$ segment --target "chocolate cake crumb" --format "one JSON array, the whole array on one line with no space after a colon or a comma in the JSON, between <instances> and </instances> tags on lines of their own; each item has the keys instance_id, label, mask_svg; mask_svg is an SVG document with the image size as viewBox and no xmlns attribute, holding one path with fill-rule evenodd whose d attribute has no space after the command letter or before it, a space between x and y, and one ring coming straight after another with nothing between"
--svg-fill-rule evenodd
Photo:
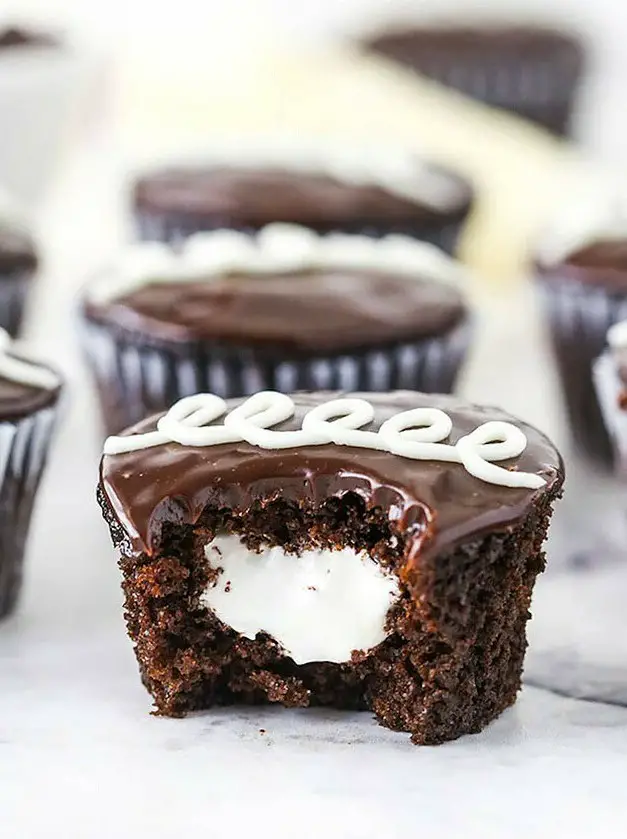
<instances>
[{"instance_id":1,"label":"chocolate cake crumb","mask_svg":"<svg viewBox=\"0 0 627 839\"><path fill-rule=\"evenodd\" d=\"M380 723L394 730L410 732L414 743L435 744L478 731L516 700L526 643L525 629L534 579L544 566L542 547L554 498L547 494L520 523L429 559L418 567L409 567L405 558L405 540L380 509L368 509L361 497L349 492L340 499L331 497L316 510L310 505L275 500L265 505L258 502L245 518L224 509L206 507L197 525L170 526L157 554L121 558L125 598L125 615L144 681L154 699L157 714L175 716L218 705L279 703L288 707L328 706L342 709L371 710ZM250 548L277 545L294 554L308 548L352 548L376 553L380 562L401 576L401 597L388 616L389 637L368 654L354 654L350 662L295 664L271 637L261 633L252 641L236 633L200 604L211 574L203 547L217 532L235 534ZM106 517L112 522L112 511L100 493Z\"/></svg>"}]
</instances>

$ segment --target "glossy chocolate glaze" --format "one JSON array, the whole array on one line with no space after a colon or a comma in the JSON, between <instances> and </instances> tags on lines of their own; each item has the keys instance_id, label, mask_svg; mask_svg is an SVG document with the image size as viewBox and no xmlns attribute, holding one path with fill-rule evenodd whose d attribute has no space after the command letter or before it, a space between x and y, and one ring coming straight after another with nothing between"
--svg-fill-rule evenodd
<instances>
[{"instance_id":1,"label":"glossy chocolate glaze","mask_svg":"<svg viewBox=\"0 0 627 839\"><path fill-rule=\"evenodd\" d=\"M34 270L37 265L37 258L33 242L30 236L25 232L4 226L0 220L0 280L2 275L8 275L14 272Z\"/></svg>"},{"instance_id":2,"label":"glossy chocolate glaze","mask_svg":"<svg viewBox=\"0 0 627 839\"><path fill-rule=\"evenodd\" d=\"M461 321L467 315L462 295L454 286L443 283L422 281L417 278L379 274L363 271L329 271L257 276L236 275L202 281L150 284L103 304L86 302L86 315L101 323L116 325L166 340L182 341L205 340L291 351L337 351L423 338L444 333Z\"/></svg>"},{"instance_id":3,"label":"glossy chocolate glaze","mask_svg":"<svg viewBox=\"0 0 627 839\"><path fill-rule=\"evenodd\" d=\"M336 225L340 227L357 222L385 226L393 222L420 223L464 216L473 200L471 188L461 177L435 166L431 167L434 173L445 179L452 196L449 206L442 210L434 208L427 202L410 201L376 186L353 185L322 175L265 169L239 169L232 167L191 168L181 166L148 173L136 182L134 194L136 208L163 213L173 213L214 219L214 226L257 227L276 221L323 228Z\"/></svg>"},{"instance_id":4,"label":"glossy chocolate glaze","mask_svg":"<svg viewBox=\"0 0 627 839\"><path fill-rule=\"evenodd\" d=\"M51 405L55 404L59 396L61 388L61 379L56 388L45 388L28 385L5 378L0 375L0 421L19 419Z\"/></svg>"},{"instance_id":5,"label":"glossy chocolate glaze","mask_svg":"<svg viewBox=\"0 0 627 839\"><path fill-rule=\"evenodd\" d=\"M473 477L459 464L412 460L376 450L330 445L289 450L265 450L243 443L197 448L171 443L141 451L103 457L101 464L101 487L134 552L152 552L158 548L163 522L196 523L206 505L230 508L243 516L254 501L277 498L316 505L327 498L354 491L364 498L369 507L382 506L401 534L413 533L412 551L442 552L482 532L502 529L523 519L540 496L557 494L563 480L563 463L552 443L537 430L496 409L469 405L454 397L405 392L385 394L352 394L369 400L376 408L375 421L364 430L377 430L386 419L403 410L425 406L442 408L450 415L454 425L450 443L489 420L512 420L522 428L528 439L527 451L510 466L542 475L547 481L546 486L536 491L495 486ZM299 429L306 411L340 393L295 394L296 416L276 429ZM129 429L128 434L155 429L154 417ZM244 400L230 400L230 408Z\"/></svg>"},{"instance_id":6,"label":"glossy chocolate glaze","mask_svg":"<svg viewBox=\"0 0 627 839\"><path fill-rule=\"evenodd\" d=\"M561 262L553 265L540 265L540 276L549 281L564 279L570 279L578 282L600 286L609 290L623 293L627 291L627 237L622 239L600 239L576 250Z\"/></svg>"}]
</instances>

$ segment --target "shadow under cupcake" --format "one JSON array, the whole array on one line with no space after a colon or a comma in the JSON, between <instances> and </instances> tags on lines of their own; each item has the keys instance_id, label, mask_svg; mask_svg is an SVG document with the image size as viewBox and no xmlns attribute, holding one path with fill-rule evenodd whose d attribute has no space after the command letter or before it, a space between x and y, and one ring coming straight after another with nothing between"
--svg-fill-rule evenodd
<instances>
[{"instance_id":1,"label":"shadow under cupcake","mask_svg":"<svg viewBox=\"0 0 627 839\"><path fill-rule=\"evenodd\" d=\"M579 38L572 34L542 27L515 25L495 25L455 26L437 25L414 28L390 29L364 39L362 45L367 49L394 60L437 82L490 106L507 110L533 122L559 136L570 137L572 118L576 104L577 94L585 72L585 52Z\"/></svg>"},{"instance_id":2,"label":"shadow under cupcake","mask_svg":"<svg viewBox=\"0 0 627 839\"><path fill-rule=\"evenodd\" d=\"M31 516L40 479L45 465L55 420L62 383L58 374L49 368L24 357L19 349L12 347L7 333L0 329L0 618L6 617L15 607L20 592L23 574L24 557Z\"/></svg>"},{"instance_id":3,"label":"shadow under cupcake","mask_svg":"<svg viewBox=\"0 0 627 839\"><path fill-rule=\"evenodd\" d=\"M200 163L176 164L147 172L136 180L133 191L133 208L140 238L167 241L177 240L197 232L221 228L254 231L274 222L298 224L322 233L338 231L378 236L400 233L433 243L449 253L455 252L460 234L473 204L473 191L468 182L451 171L424 161L416 154L384 149L340 148L323 145L307 147L301 144L270 145L261 141L255 146L235 144L223 149L211 148Z\"/></svg>"},{"instance_id":4,"label":"shadow under cupcake","mask_svg":"<svg viewBox=\"0 0 627 839\"><path fill-rule=\"evenodd\" d=\"M224 397L244 396L266 388L281 391L332 389L383 391L399 388L436 392L451 392L470 341L470 317L461 287L467 279L461 265L431 245L398 236L379 239L341 234L322 236L297 226L271 225L254 236L229 230L195 235L177 250L159 242L136 245L117 268L88 285L83 296L83 339L99 391L107 430L114 433L192 393L209 391Z\"/></svg>"}]
</instances>

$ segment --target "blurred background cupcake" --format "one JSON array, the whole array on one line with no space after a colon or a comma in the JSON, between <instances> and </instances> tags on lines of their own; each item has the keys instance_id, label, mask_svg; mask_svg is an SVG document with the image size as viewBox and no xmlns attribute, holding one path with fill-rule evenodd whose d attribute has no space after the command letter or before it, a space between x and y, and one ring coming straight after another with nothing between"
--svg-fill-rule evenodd
<instances>
[{"instance_id":1,"label":"blurred background cupcake","mask_svg":"<svg viewBox=\"0 0 627 839\"><path fill-rule=\"evenodd\" d=\"M47 366L31 360L19 346L13 346L7 333L0 329L0 618L7 616L14 608L21 588L25 550L31 517L39 483L46 461L53 430L62 383L59 375Z\"/></svg>"},{"instance_id":2,"label":"blurred background cupcake","mask_svg":"<svg viewBox=\"0 0 627 839\"><path fill-rule=\"evenodd\" d=\"M172 241L199 231L223 228L253 231L275 221L303 225L321 233L339 231L377 236L398 232L434 243L449 253L454 252L463 225L472 207L473 192L469 183L454 172L421 159L419 155L399 149L329 141L322 138L305 141L284 136L271 140L244 136L219 145L210 144L203 154L149 171L137 178L133 190L133 209L140 238Z\"/></svg>"},{"instance_id":3,"label":"blurred background cupcake","mask_svg":"<svg viewBox=\"0 0 627 839\"><path fill-rule=\"evenodd\" d=\"M38 262L38 257L33 239L24 220L24 215L12 198L4 190L0 189L0 328L5 330L14 337L20 330L27 296L32 285Z\"/></svg>"},{"instance_id":4,"label":"blurred background cupcake","mask_svg":"<svg viewBox=\"0 0 627 839\"><path fill-rule=\"evenodd\" d=\"M275 223L254 235L227 230L195 234L177 251L159 242L136 245L118 266L85 289L83 304L85 345L100 396L107 430L113 433L196 392L212 392L225 397L242 396L266 389L283 391L336 389L370 391L414 389L426 392L451 392L469 342L469 314L462 287L468 284L460 265L430 244L395 235L378 239L337 233L321 236L305 228Z\"/></svg>"},{"instance_id":5,"label":"blurred background cupcake","mask_svg":"<svg viewBox=\"0 0 627 839\"><path fill-rule=\"evenodd\" d=\"M624 479L627 475L627 320L617 323L608 330L607 339L607 347L599 358L594 361L593 376L600 408L606 428L614 450L615 467Z\"/></svg>"},{"instance_id":6,"label":"blurred background cupcake","mask_svg":"<svg viewBox=\"0 0 627 839\"><path fill-rule=\"evenodd\" d=\"M581 452L591 457L600 464L610 465L612 453L610 442L602 417L593 381L593 363L606 346L606 335L612 325L627 318L627 204L608 190L608 194L570 195L570 206L543 244L537 265L538 286L540 290L573 437Z\"/></svg>"},{"instance_id":7,"label":"blurred background cupcake","mask_svg":"<svg viewBox=\"0 0 627 839\"><path fill-rule=\"evenodd\" d=\"M576 103L577 93L585 71L585 51L579 37L566 31L523 24L456 22L452 24L425 24L421 26L385 29L364 39L365 48L402 63L424 76L493 107L505 109L533 122L559 136L570 136L571 120Z\"/></svg>"}]
</instances>

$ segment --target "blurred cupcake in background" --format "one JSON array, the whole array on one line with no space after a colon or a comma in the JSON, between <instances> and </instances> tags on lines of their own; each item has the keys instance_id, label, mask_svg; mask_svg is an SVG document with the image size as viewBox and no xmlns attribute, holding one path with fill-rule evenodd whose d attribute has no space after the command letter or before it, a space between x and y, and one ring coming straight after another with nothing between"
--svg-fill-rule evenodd
<instances>
[{"instance_id":1,"label":"blurred cupcake in background","mask_svg":"<svg viewBox=\"0 0 627 839\"><path fill-rule=\"evenodd\" d=\"M0 328L5 330L14 337L20 330L27 296L37 268L38 260L34 242L23 220L23 215L11 197L4 190L0 189Z\"/></svg>"},{"instance_id":2,"label":"blurred cupcake in background","mask_svg":"<svg viewBox=\"0 0 627 839\"><path fill-rule=\"evenodd\" d=\"M255 232L273 221L301 225L321 233L338 231L376 236L399 233L433 243L450 254L455 251L460 232L472 206L473 194L470 184L454 172L426 162L417 154L395 149L332 145L323 139L318 142L253 140L249 138L209 149L201 156L161 166L142 174L136 179L133 190L133 206L140 238L173 241L200 231L224 228Z\"/></svg>"},{"instance_id":3,"label":"blurred cupcake in background","mask_svg":"<svg viewBox=\"0 0 627 839\"><path fill-rule=\"evenodd\" d=\"M10 190L29 211L38 204L55 172L56 165L77 123L77 118L95 68L93 57L62 38L42 30L30 22L17 21L5 10L0 10L0 112L2 116L2 130L0 134L0 184Z\"/></svg>"},{"instance_id":4,"label":"blurred cupcake in background","mask_svg":"<svg viewBox=\"0 0 627 839\"><path fill-rule=\"evenodd\" d=\"M158 242L134 245L117 266L90 284L83 293L84 342L99 391L107 432L115 432L167 407L186 395L207 391L226 397L245 396L266 388L282 391L337 389L371 391L414 389L426 392L451 392L470 340L469 313L462 289L467 280L461 265L432 245L397 235L380 238L336 233L321 236L306 228L275 223L254 234L225 230L195 234L176 249Z\"/></svg>"},{"instance_id":5,"label":"blurred cupcake in background","mask_svg":"<svg viewBox=\"0 0 627 839\"><path fill-rule=\"evenodd\" d=\"M585 54L583 45L574 34L537 26L521 25L501 25L495 24L456 25L436 24L419 27L390 28L364 38L362 44L365 48L401 63L435 81L491 106L507 110L533 122L559 136L570 136L571 120L585 69Z\"/></svg>"},{"instance_id":6,"label":"blurred cupcake in background","mask_svg":"<svg viewBox=\"0 0 627 839\"><path fill-rule=\"evenodd\" d=\"M50 368L25 356L19 346L13 346L7 333L0 329L0 618L6 617L15 607L21 588L25 551L31 516L39 483L46 461L53 430L62 384L60 376Z\"/></svg>"},{"instance_id":7,"label":"blurred cupcake in background","mask_svg":"<svg viewBox=\"0 0 627 839\"><path fill-rule=\"evenodd\" d=\"M612 325L627 318L627 204L623 200L596 196L581 204L574 196L570 212L564 215L542 245L536 267L537 278L551 335L553 347L574 439L582 451L600 463L610 465L612 456L610 442L602 417L592 377L593 362L604 350L608 331Z\"/></svg>"},{"instance_id":8,"label":"blurred cupcake in background","mask_svg":"<svg viewBox=\"0 0 627 839\"><path fill-rule=\"evenodd\" d=\"M607 339L607 348L594 363L593 376L599 403L607 431L613 446L616 466L623 477L627 477L627 320L617 323L608 330Z\"/></svg>"}]
</instances>

